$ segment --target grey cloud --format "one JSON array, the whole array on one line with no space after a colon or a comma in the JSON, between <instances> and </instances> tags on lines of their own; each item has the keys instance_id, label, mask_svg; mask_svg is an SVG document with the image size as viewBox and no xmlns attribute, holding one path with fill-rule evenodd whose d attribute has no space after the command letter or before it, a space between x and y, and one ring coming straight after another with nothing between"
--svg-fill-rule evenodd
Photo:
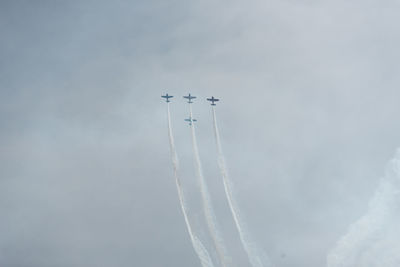
<instances>
[{"instance_id":1,"label":"grey cloud","mask_svg":"<svg viewBox=\"0 0 400 267\"><path fill-rule=\"evenodd\" d=\"M397 3L389 1L324 1L232 1L145 1L68 1L3 1L1 5L0 28L2 39L0 46L0 160L0 201L1 219L0 266L195 266L199 264L191 248L177 200L168 151L165 107L159 95L166 92L176 95L172 106L173 124L182 166L182 177L188 191L196 200L189 131L183 121L189 111L180 96L190 91L200 97L193 109L198 120L198 138L206 176L216 206L217 214L238 266L246 264L226 203L217 169L210 111L203 98L213 95L222 99L217 108L225 153L232 178L235 182L238 200L247 219L252 235L278 266L324 266L327 254L350 224L364 214L386 164L399 144L400 128L395 120L400 111L397 73L399 52ZM192 200L191 211L200 218L197 204Z\"/></svg>"}]
</instances>

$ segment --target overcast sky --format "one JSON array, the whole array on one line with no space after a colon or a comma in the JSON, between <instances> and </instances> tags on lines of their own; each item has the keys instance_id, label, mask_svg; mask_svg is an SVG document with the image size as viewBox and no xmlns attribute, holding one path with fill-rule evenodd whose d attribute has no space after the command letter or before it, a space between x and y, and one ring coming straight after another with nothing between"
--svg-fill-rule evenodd
<instances>
[{"instance_id":1,"label":"overcast sky","mask_svg":"<svg viewBox=\"0 0 400 267\"><path fill-rule=\"evenodd\" d=\"M116 267L200 266L190 242L179 206L169 154L165 105L159 95L167 93L175 95L171 108L175 138L182 168L182 176L194 221L200 224L202 215L198 208L189 129L183 120L188 114L188 108L181 96L190 92L199 97L193 107L204 171L227 246L236 267L248 266L230 215L217 166L210 107L204 99L212 95L221 98L217 108L223 146L230 173L236 187L236 196L253 238L278 267L325 267L327 254L352 223L365 213L387 163L399 145L400 125L398 121L400 92L399 88L400 34L399 1L345 0L193 1L164 0L134 1L12 1L2 0L0 7L0 265L8 267Z\"/></svg>"}]
</instances>

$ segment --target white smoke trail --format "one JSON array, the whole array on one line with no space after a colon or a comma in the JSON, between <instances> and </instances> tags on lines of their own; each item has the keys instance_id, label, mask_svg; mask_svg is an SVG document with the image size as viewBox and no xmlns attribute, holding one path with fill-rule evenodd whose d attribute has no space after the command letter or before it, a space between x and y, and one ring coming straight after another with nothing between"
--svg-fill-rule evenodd
<instances>
[{"instance_id":1,"label":"white smoke trail","mask_svg":"<svg viewBox=\"0 0 400 267\"><path fill-rule=\"evenodd\" d=\"M371 266L378 267L382 266L387 267L391 267L400 266L400 231L399 227L400 219L400 150L398 150L396 156L388 165L385 176L382 178L374 196L369 204L369 208L366 214L350 226L348 233L341 238L337 243L335 248L327 255L327 267L351 267L358 266L367 267Z\"/></svg>"},{"instance_id":2,"label":"white smoke trail","mask_svg":"<svg viewBox=\"0 0 400 267\"><path fill-rule=\"evenodd\" d=\"M191 129L193 149L196 171L202 198L204 214L205 214L207 225L215 246L221 264L225 267L230 265L230 261L227 255L225 246L222 238L218 229L216 220L211 201L210 195L203 175L201 162L198 149L196 136L195 132L194 123L191 123ZM193 118L191 104L190 106L190 118Z\"/></svg>"},{"instance_id":3,"label":"white smoke trail","mask_svg":"<svg viewBox=\"0 0 400 267\"><path fill-rule=\"evenodd\" d=\"M178 173L179 168L179 164L178 157L176 152L174 140L172 130L169 103L167 105L168 129L170 148L171 156L173 165L174 175L176 183L179 198L182 211L187 228L193 247L196 253L200 260L203 267L212 267L214 266L207 250L202 243L193 232L192 228L189 221L187 213L187 209L185 200Z\"/></svg>"},{"instance_id":4,"label":"white smoke trail","mask_svg":"<svg viewBox=\"0 0 400 267\"><path fill-rule=\"evenodd\" d=\"M214 131L216 142L218 157L218 164L223 180L224 187L229 206L237 229L239 233L240 239L245 250L248 256L250 262L253 267L272 266L270 261L263 251L258 248L254 242L252 242L248 232L246 231L246 227L244 222L241 217L241 213L239 207L236 202L234 197L233 190L233 184L229 177L227 168L225 160L222 149L216 116L216 112L214 106L212 108L213 113Z\"/></svg>"}]
</instances>

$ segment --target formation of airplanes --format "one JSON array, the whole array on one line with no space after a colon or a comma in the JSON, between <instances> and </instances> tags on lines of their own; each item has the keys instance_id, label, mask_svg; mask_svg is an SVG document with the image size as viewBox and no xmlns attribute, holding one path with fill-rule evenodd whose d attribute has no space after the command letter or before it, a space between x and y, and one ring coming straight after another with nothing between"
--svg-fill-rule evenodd
<instances>
[{"instance_id":1,"label":"formation of airplanes","mask_svg":"<svg viewBox=\"0 0 400 267\"><path fill-rule=\"evenodd\" d=\"M183 96L183 98L188 99L188 102L186 102L190 104L193 103L192 99L196 99L198 97L194 96L193 97L190 93L186 96ZM211 98L207 98L206 100L212 102L211 104L212 106L216 106L215 102L217 102L220 100L216 98L215 99L213 95ZM168 99L175 97L174 96L166 94L167 95L161 95L161 97L166 99L166 102L172 102Z\"/></svg>"},{"instance_id":2,"label":"formation of airplanes","mask_svg":"<svg viewBox=\"0 0 400 267\"><path fill-rule=\"evenodd\" d=\"M191 100L196 99L196 96L192 96L190 93L186 96L182 96L189 101L187 103L191 104L194 102ZM217 102L220 100L216 98L215 99L213 95L211 98L207 98L206 100L211 102L212 107L213 106L216 106L215 102ZM167 103L172 101L169 100L169 99L174 97L171 95L165 94L167 95L161 95L161 97L165 99ZM189 125L192 125L192 123L197 121L197 120L192 118L192 117L187 118L189 119L185 119L185 121L189 122Z\"/></svg>"}]
</instances>

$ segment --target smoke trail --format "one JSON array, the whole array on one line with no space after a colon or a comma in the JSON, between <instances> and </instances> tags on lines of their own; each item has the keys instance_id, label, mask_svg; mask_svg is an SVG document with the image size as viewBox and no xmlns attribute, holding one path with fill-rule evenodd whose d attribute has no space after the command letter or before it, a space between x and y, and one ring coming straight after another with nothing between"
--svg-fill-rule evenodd
<instances>
[{"instance_id":1,"label":"smoke trail","mask_svg":"<svg viewBox=\"0 0 400 267\"><path fill-rule=\"evenodd\" d=\"M225 160L222 149L218 127L217 123L216 114L214 106L212 106L214 127L214 133L216 141L217 150L218 156L218 164L223 180L224 187L229 206L237 229L239 233L240 239L245 250L248 256L250 262L253 267L261 267L265 264L267 266L271 266L270 260L265 254L265 253L258 248L255 243L250 241L251 240L247 231L246 230L245 224L241 218L240 214L240 210L235 200L233 192L233 186L232 182L229 177Z\"/></svg>"},{"instance_id":2,"label":"smoke trail","mask_svg":"<svg viewBox=\"0 0 400 267\"><path fill-rule=\"evenodd\" d=\"M212 267L214 266L208 252L202 243L193 232L188 217L186 204L178 173L179 167L179 163L175 147L174 138L173 138L171 122L169 103L167 103L168 128L169 139L171 155L173 165L174 175L176 183L177 189L182 211L187 228L193 247L196 253L200 260L203 267Z\"/></svg>"},{"instance_id":3,"label":"smoke trail","mask_svg":"<svg viewBox=\"0 0 400 267\"><path fill-rule=\"evenodd\" d=\"M350 226L348 233L341 238L337 243L335 248L327 256L327 267L380 266L391 267L389 266L400 266L400 230L398 226L400 222L400 152L399 149L396 156L388 165L385 176L382 178L374 196L369 204L369 208L366 214Z\"/></svg>"},{"instance_id":4,"label":"smoke trail","mask_svg":"<svg viewBox=\"0 0 400 267\"><path fill-rule=\"evenodd\" d=\"M226 253L224 242L218 230L217 224L210 197L206 183L202 172L202 168L199 154L195 132L194 123L191 123L191 129L193 148L196 170L203 203L203 207L204 213L206 218L207 226L211 235L221 264L225 267L229 265L229 259ZM192 108L190 104L190 117L193 118L192 113Z\"/></svg>"}]
</instances>

